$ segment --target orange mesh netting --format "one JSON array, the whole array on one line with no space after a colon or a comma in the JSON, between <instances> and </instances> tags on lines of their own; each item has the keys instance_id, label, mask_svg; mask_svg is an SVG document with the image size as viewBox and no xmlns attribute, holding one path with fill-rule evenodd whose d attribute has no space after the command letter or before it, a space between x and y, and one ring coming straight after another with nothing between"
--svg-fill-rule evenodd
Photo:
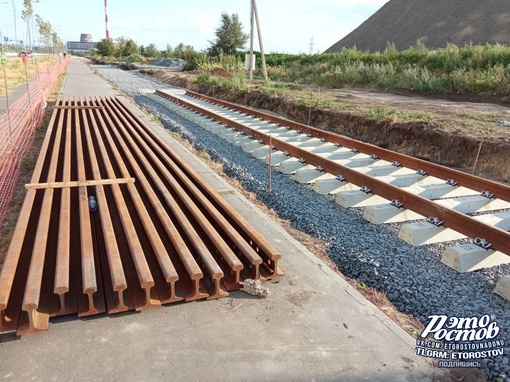
<instances>
[{"instance_id":1,"label":"orange mesh netting","mask_svg":"<svg viewBox=\"0 0 510 382\"><path fill-rule=\"evenodd\" d=\"M34 139L36 127L42 123L45 112L45 97L52 93L57 85L59 76L64 72L70 59L69 54L57 64L39 72L36 78L29 81L26 92L11 104L8 109L0 115L0 226L4 219L18 179L23 158L31 147Z\"/></svg>"}]
</instances>

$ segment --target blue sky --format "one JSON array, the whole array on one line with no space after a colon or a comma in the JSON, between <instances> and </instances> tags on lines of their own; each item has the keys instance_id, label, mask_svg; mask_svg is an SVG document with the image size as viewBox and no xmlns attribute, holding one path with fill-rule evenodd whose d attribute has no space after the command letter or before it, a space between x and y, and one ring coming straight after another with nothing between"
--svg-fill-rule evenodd
<instances>
[{"instance_id":1,"label":"blue sky","mask_svg":"<svg viewBox=\"0 0 510 382\"><path fill-rule=\"evenodd\" d=\"M210 45L209 41L214 40L214 31L220 24L220 17L222 12L239 15L245 34L250 32L250 0L182 0L178 1L166 0L108 0L108 28L113 39L123 36L134 40L140 45L156 44L159 49L164 49L168 44L173 47L182 42L187 45L191 45L198 51L205 49ZM385 4L387 0L257 0L257 4L265 52L298 53L309 53L311 42L313 37L313 53L322 52L353 30ZM43 20L50 22L63 41L78 41L81 33L89 33L96 42L105 37L104 0L32 0L34 5L34 13L40 15ZM24 0L0 0L0 28L2 35L14 40L13 2L16 9L16 28L18 40L27 41L27 27L24 21L20 18ZM258 51L258 39L255 43Z\"/></svg>"}]
</instances>

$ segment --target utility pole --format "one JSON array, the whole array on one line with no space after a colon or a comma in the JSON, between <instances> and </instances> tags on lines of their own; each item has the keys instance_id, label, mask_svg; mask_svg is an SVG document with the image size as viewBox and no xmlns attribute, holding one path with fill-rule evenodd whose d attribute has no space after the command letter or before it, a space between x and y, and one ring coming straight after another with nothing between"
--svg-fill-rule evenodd
<instances>
[{"instance_id":1,"label":"utility pole","mask_svg":"<svg viewBox=\"0 0 510 382\"><path fill-rule=\"evenodd\" d=\"M1 46L0 51L0 55L2 55L0 58L1 61L2 59L2 65L4 65L4 64L3 60L5 59L4 56L4 40L0 27L0 40ZM8 2L0 2L0 4L8 4Z\"/></svg>"},{"instance_id":2,"label":"utility pole","mask_svg":"<svg viewBox=\"0 0 510 382\"><path fill-rule=\"evenodd\" d=\"M311 39L309 47L310 46L309 54L312 55L313 53L314 43L314 39L312 35Z\"/></svg>"},{"instance_id":3,"label":"utility pole","mask_svg":"<svg viewBox=\"0 0 510 382\"><path fill-rule=\"evenodd\" d=\"M248 63L249 65L249 81L251 82L253 79L253 62L252 62L254 58L253 55L253 51L254 29L254 19L253 4L253 0L250 0L250 50Z\"/></svg>"},{"instance_id":4,"label":"utility pole","mask_svg":"<svg viewBox=\"0 0 510 382\"><path fill-rule=\"evenodd\" d=\"M252 11L251 21L254 15L257 26L257 28L260 50L262 62L262 69L265 81L268 82L267 70L264 51L261 31L257 8L256 4L256 0L251 0L252 4L252 8L251 13ZM252 75L251 73L252 69L251 62L253 52L251 49L250 54L250 79ZM253 40L253 36L251 36L251 41L250 45L252 48ZM252 30L253 28L253 21L252 22Z\"/></svg>"},{"instance_id":5,"label":"utility pole","mask_svg":"<svg viewBox=\"0 0 510 382\"><path fill-rule=\"evenodd\" d=\"M12 0L13 12L14 23L15 35L15 39L16 47L18 44L17 33L16 16L16 11L15 4L14 0Z\"/></svg>"}]
</instances>

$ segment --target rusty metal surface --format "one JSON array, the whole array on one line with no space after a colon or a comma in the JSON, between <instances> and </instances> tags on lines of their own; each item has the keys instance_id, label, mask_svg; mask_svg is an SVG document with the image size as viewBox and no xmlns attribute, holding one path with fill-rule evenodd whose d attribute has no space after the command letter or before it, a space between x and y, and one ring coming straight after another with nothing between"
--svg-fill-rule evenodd
<instances>
[{"instance_id":1,"label":"rusty metal surface","mask_svg":"<svg viewBox=\"0 0 510 382\"><path fill-rule=\"evenodd\" d=\"M220 123L261 141L269 146L271 138L271 145L274 149L286 152L296 158L303 158L307 164L322 168L325 172L335 175L343 176L348 182L361 186L366 186L371 189L373 193L389 200L399 200L403 206L424 216L433 216L439 218L445 226L472 238L482 235L486 240L492 244L492 248L510 256L510 233L496 227L488 225L467 215L440 205L430 200L370 176L327 159L323 157L251 128L243 124L200 107L192 103L163 91L157 90L156 94L204 115ZM397 161L404 165L414 169L424 169L431 175L445 179L454 179L461 185L480 191L489 191L498 198L510 202L510 186L488 180L394 152L300 124L281 118L192 92L185 92L194 97L210 102L284 126L306 133L333 143L338 143L349 148L355 148L369 155L374 154L390 162Z\"/></svg>"},{"instance_id":2,"label":"rusty metal surface","mask_svg":"<svg viewBox=\"0 0 510 382\"><path fill-rule=\"evenodd\" d=\"M147 309L174 302L219 298L240 287L245 278L269 279L283 276L278 264L281 255L210 187L118 98L67 98L57 101L47 133L0 276L0 333L16 331L19 335L48 329L50 317L68 314L88 315ZM98 211L90 211L89 196L96 198Z\"/></svg>"}]
</instances>

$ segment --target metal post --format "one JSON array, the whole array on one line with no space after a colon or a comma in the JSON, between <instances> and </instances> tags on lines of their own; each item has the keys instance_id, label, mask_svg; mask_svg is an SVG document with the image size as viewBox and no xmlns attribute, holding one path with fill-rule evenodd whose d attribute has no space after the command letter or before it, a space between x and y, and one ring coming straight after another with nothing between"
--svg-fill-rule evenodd
<instances>
[{"instance_id":1,"label":"metal post","mask_svg":"<svg viewBox=\"0 0 510 382\"><path fill-rule=\"evenodd\" d=\"M33 52L32 56L34 60L36 63L37 76L38 84L42 89L43 85L41 83L39 69L39 63L38 56L36 52Z\"/></svg>"},{"instance_id":2,"label":"metal post","mask_svg":"<svg viewBox=\"0 0 510 382\"><path fill-rule=\"evenodd\" d=\"M477 154L475 160L472 170L472 174L475 174L476 169L480 155L482 148L483 143L485 138L485 135L483 135L481 140L479 146Z\"/></svg>"},{"instance_id":3,"label":"metal post","mask_svg":"<svg viewBox=\"0 0 510 382\"><path fill-rule=\"evenodd\" d=\"M6 96L6 103L8 120L9 130L9 139L13 138L12 137L12 128L10 112L9 99L8 89L7 84L7 79L5 65L2 65L3 69L5 86Z\"/></svg>"},{"instance_id":4,"label":"metal post","mask_svg":"<svg viewBox=\"0 0 510 382\"><path fill-rule=\"evenodd\" d=\"M179 102L177 99L176 104L177 102L177 107L176 111L177 109L178 121L178 128L180 129L181 122L180 109Z\"/></svg>"},{"instance_id":5,"label":"metal post","mask_svg":"<svg viewBox=\"0 0 510 382\"><path fill-rule=\"evenodd\" d=\"M32 103L31 99L29 83L27 66L26 59L27 61L26 54L23 58L25 69L26 78L27 90L29 102L29 110L31 118L33 116Z\"/></svg>"},{"instance_id":6,"label":"metal post","mask_svg":"<svg viewBox=\"0 0 510 382\"><path fill-rule=\"evenodd\" d=\"M257 8L256 4L256 0L252 0L253 4L253 8L255 16L257 27L258 36L260 48L261 57L262 61L262 70L264 77L265 81L268 82L268 77L266 64L264 51L262 37L260 25Z\"/></svg>"},{"instance_id":7,"label":"metal post","mask_svg":"<svg viewBox=\"0 0 510 382\"><path fill-rule=\"evenodd\" d=\"M270 134L269 141L269 156L268 161L269 165L268 182L268 194L271 195L272 191L272 137Z\"/></svg>"},{"instance_id":8,"label":"metal post","mask_svg":"<svg viewBox=\"0 0 510 382\"><path fill-rule=\"evenodd\" d=\"M254 7L253 0L251 0L250 7L250 24L251 28L250 37L250 54L248 62L249 62L249 80L252 81L253 79L253 66L252 61L253 57L254 31Z\"/></svg>"},{"instance_id":9,"label":"metal post","mask_svg":"<svg viewBox=\"0 0 510 382\"><path fill-rule=\"evenodd\" d=\"M13 12L14 24L15 34L16 52L18 51L18 44L17 33L16 16L16 11L15 4L14 0L12 0Z\"/></svg>"}]
</instances>

